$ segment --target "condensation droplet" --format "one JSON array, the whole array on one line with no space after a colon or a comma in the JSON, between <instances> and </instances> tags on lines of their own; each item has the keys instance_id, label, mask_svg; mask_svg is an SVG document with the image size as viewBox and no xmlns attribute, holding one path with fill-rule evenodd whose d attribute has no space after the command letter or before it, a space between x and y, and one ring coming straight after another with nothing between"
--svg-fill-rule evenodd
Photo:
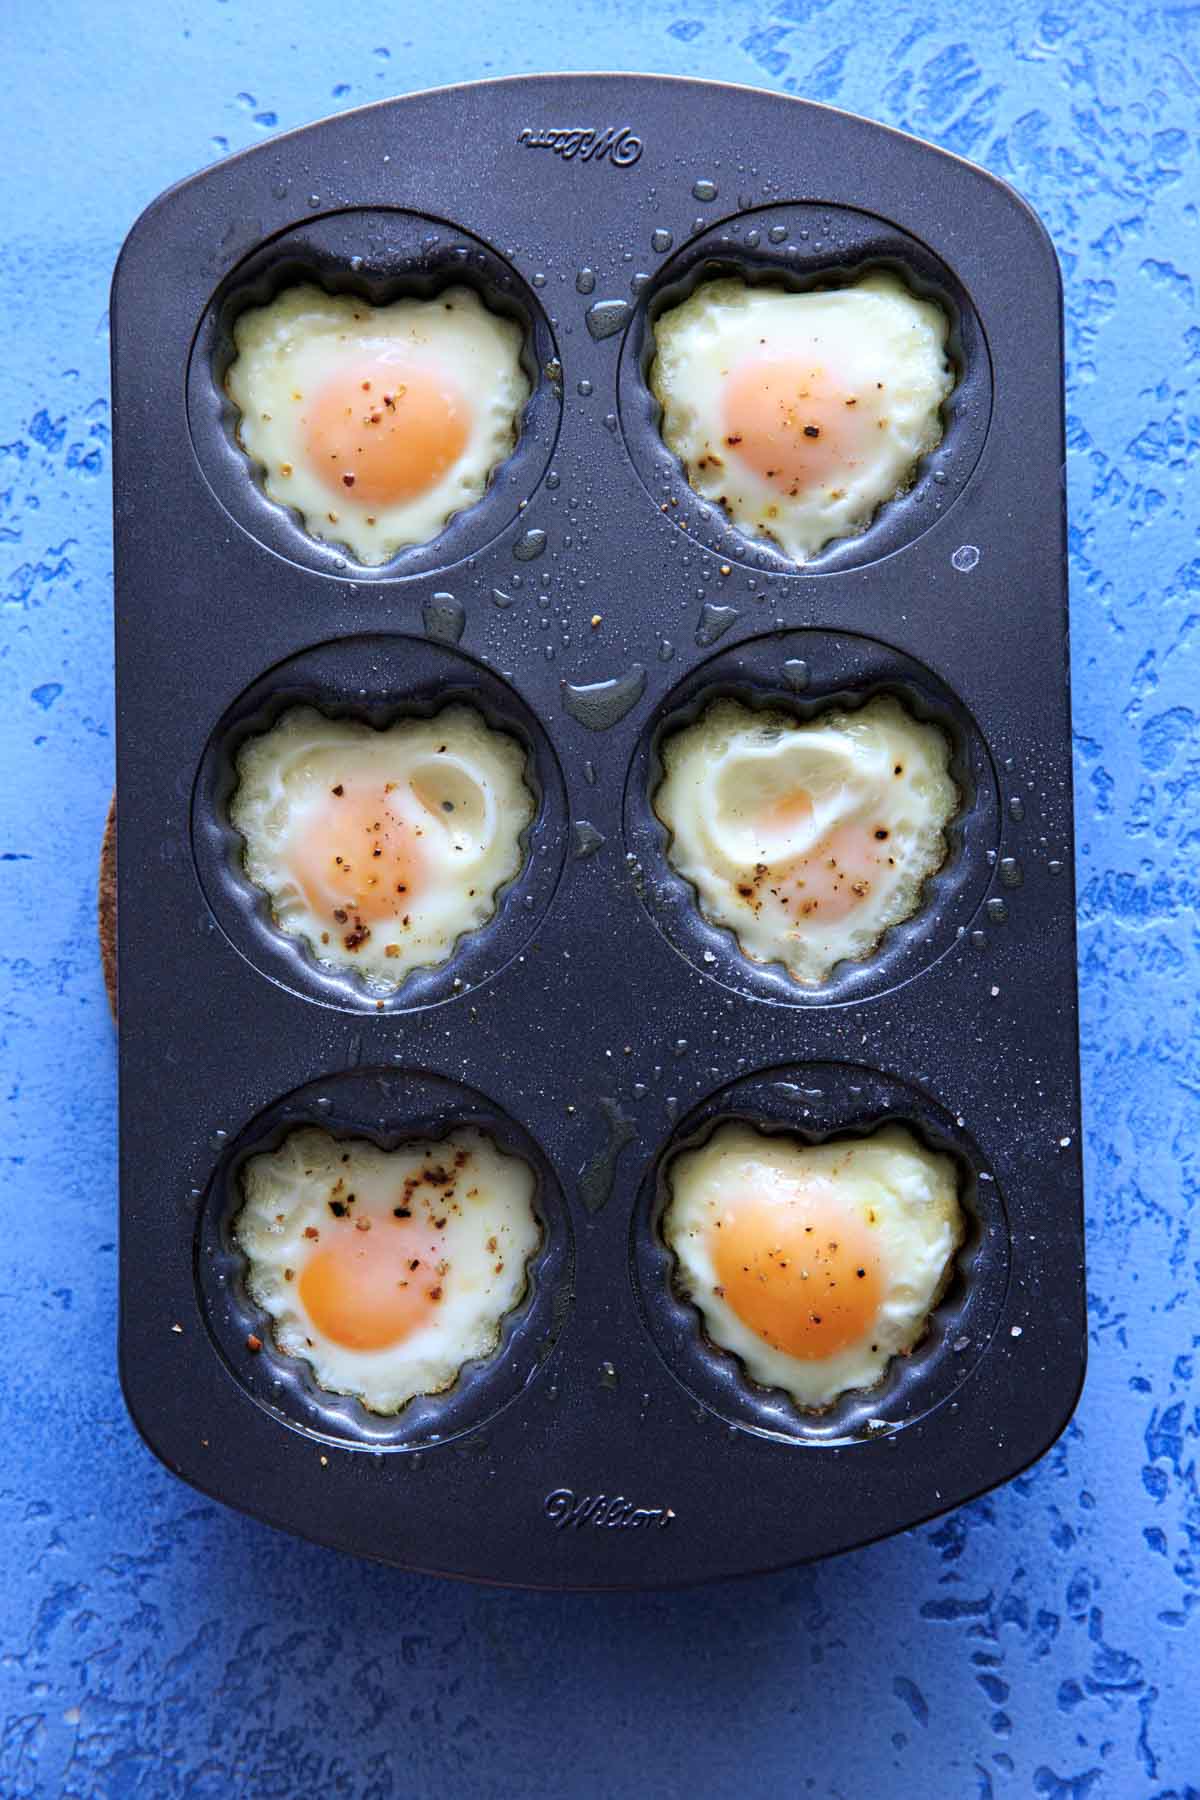
<instances>
[{"instance_id":1,"label":"condensation droplet","mask_svg":"<svg viewBox=\"0 0 1200 1800\"><path fill-rule=\"evenodd\" d=\"M451 593L438 592L425 602L422 609L423 621L427 635L436 640L453 645L459 643L464 633L466 619L464 607Z\"/></svg>"},{"instance_id":2,"label":"condensation droplet","mask_svg":"<svg viewBox=\"0 0 1200 1800\"><path fill-rule=\"evenodd\" d=\"M631 304L623 299L611 299L597 302L590 307L585 315L585 321L590 334L596 342L610 337L623 329L631 313Z\"/></svg>"},{"instance_id":3,"label":"condensation droplet","mask_svg":"<svg viewBox=\"0 0 1200 1800\"><path fill-rule=\"evenodd\" d=\"M1001 897L995 897L988 900L986 906L986 911L989 921L995 924L1002 924L1008 919L1008 908L1006 902Z\"/></svg>"},{"instance_id":4,"label":"condensation droplet","mask_svg":"<svg viewBox=\"0 0 1200 1800\"><path fill-rule=\"evenodd\" d=\"M605 841L604 837L586 818L574 821L572 829L572 847L575 857L582 860L596 853L603 845Z\"/></svg>"},{"instance_id":5,"label":"condensation droplet","mask_svg":"<svg viewBox=\"0 0 1200 1800\"><path fill-rule=\"evenodd\" d=\"M1013 795L1009 801L1009 812L1011 817L1018 822L1025 818L1025 808L1024 803L1020 796Z\"/></svg>"},{"instance_id":6,"label":"condensation droplet","mask_svg":"<svg viewBox=\"0 0 1200 1800\"><path fill-rule=\"evenodd\" d=\"M701 178L694 182L692 190L693 197L704 202L710 202L717 197L718 190L716 184L711 179Z\"/></svg>"},{"instance_id":7,"label":"condensation droplet","mask_svg":"<svg viewBox=\"0 0 1200 1800\"><path fill-rule=\"evenodd\" d=\"M593 391L593 386L590 380L585 378L580 380L577 384L577 392L582 397L589 397Z\"/></svg>"},{"instance_id":8,"label":"condensation droplet","mask_svg":"<svg viewBox=\"0 0 1200 1800\"><path fill-rule=\"evenodd\" d=\"M810 677L809 666L805 660L798 658L786 660L783 666L783 673L788 685L796 691L802 691L809 685Z\"/></svg>"},{"instance_id":9,"label":"condensation droplet","mask_svg":"<svg viewBox=\"0 0 1200 1800\"><path fill-rule=\"evenodd\" d=\"M1023 871L1019 862L1014 857L1005 857L1000 860L999 869L1000 880L1007 886L1013 888L1019 887L1023 881Z\"/></svg>"},{"instance_id":10,"label":"condensation droplet","mask_svg":"<svg viewBox=\"0 0 1200 1800\"><path fill-rule=\"evenodd\" d=\"M532 561L542 555L547 546L547 533L539 528L531 528L513 545L513 554L516 559L522 561Z\"/></svg>"},{"instance_id":11,"label":"condensation droplet","mask_svg":"<svg viewBox=\"0 0 1200 1800\"><path fill-rule=\"evenodd\" d=\"M651 242L652 248L658 253L662 254L670 250L673 244L673 237L671 232L664 228L657 228L652 232Z\"/></svg>"},{"instance_id":12,"label":"condensation droplet","mask_svg":"<svg viewBox=\"0 0 1200 1800\"><path fill-rule=\"evenodd\" d=\"M567 711L582 724L593 730L607 729L623 719L641 697L646 684L646 671L643 665L635 663L629 670L620 676L589 684L563 683L563 702Z\"/></svg>"},{"instance_id":13,"label":"condensation droplet","mask_svg":"<svg viewBox=\"0 0 1200 1800\"><path fill-rule=\"evenodd\" d=\"M615 1182L618 1161L623 1149L636 1136L636 1123L624 1113L616 1101L607 1097L601 1097L599 1107L607 1128L607 1143L580 1172L578 1185L580 1198L589 1214L601 1211L611 1198Z\"/></svg>"},{"instance_id":14,"label":"condensation droplet","mask_svg":"<svg viewBox=\"0 0 1200 1800\"><path fill-rule=\"evenodd\" d=\"M578 271L576 277L576 288L579 293L585 295L590 294L595 290L596 278L594 270L585 266Z\"/></svg>"},{"instance_id":15,"label":"condensation droplet","mask_svg":"<svg viewBox=\"0 0 1200 1800\"><path fill-rule=\"evenodd\" d=\"M737 608L706 603L702 606L695 634L695 642L702 647L713 644L731 628L739 616Z\"/></svg>"},{"instance_id":16,"label":"condensation droplet","mask_svg":"<svg viewBox=\"0 0 1200 1800\"><path fill-rule=\"evenodd\" d=\"M957 548L951 558L952 565L958 572L970 572L976 567L980 559L980 551L976 546L968 544Z\"/></svg>"},{"instance_id":17,"label":"condensation droplet","mask_svg":"<svg viewBox=\"0 0 1200 1800\"><path fill-rule=\"evenodd\" d=\"M778 244L784 242L788 235L786 226L777 224L771 227L768 233L769 241L774 244Z\"/></svg>"}]
</instances>

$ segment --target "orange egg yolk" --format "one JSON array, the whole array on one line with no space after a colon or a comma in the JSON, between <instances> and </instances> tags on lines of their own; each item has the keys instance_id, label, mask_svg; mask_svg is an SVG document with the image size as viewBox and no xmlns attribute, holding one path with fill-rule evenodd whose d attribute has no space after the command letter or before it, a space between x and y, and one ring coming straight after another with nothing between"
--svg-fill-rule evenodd
<instances>
[{"instance_id":1,"label":"orange egg yolk","mask_svg":"<svg viewBox=\"0 0 1200 1800\"><path fill-rule=\"evenodd\" d=\"M710 1239L717 1280L725 1300L741 1321L769 1344L800 1360L820 1360L869 1338L883 1297L882 1267L871 1229L832 1200L827 1185L789 1183L786 1187L741 1193L726 1204Z\"/></svg>"},{"instance_id":2,"label":"orange egg yolk","mask_svg":"<svg viewBox=\"0 0 1200 1800\"><path fill-rule=\"evenodd\" d=\"M812 798L806 790L798 789L777 796L758 815L758 826L764 830L773 833L798 829L807 823L813 812Z\"/></svg>"},{"instance_id":3,"label":"orange egg yolk","mask_svg":"<svg viewBox=\"0 0 1200 1800\"><path fill-rule=\"evenodd\" d=\"M835 923L846 918L877 892L882 878L892 863L890 832L883 826L868 828L853 819L835 828L804 854L760 863L737 884L737 895L755 910L779 908L795 925ZM812 812L807 795L786 796L759 815L758 823L764 831L783 831L804 825Z\"/></svg>"},{"instance_id":4,"label":"orange egg yolk","mask_svg":"<svg viewBox=\"0 0 1200 1800\"><path fill-rule=\"evenodd\" d=\"M312 469L330 490L369 509L399 505L433 489L461 455L470 435L470 405L452 381L435 369L417 365L394 366L367 361L339 371L319 390L307 412L307 456Z\"/></svg>"},{"instance_id":5,"label":"orange egg yolk","mask_svg":"<svg viewBox=\"0 0 1200 1800\"><path fill-rule=\"evenodd\" d=\"M437 1272L438 1253L429 1246L430 1233L386 1217L374 1220L368 1230L358 1229L363 1221L339 1220L333 1228L321 1227L327 1241L316 1248L298 1278L299 1299L312 1325L324 1336L350 1349L365 1351L382 1350L412 1335L434 1315L441 1300L441 1277Z\"/></svg>"},{"instance_id":6,"label":"orange egg yolk","mask_svg":"<svg viewBox=\"0 0 1200 1800\"><path fill-rule=\"evenodd\" d=\"M852 468L859 458L863 422L855 414L865 403L843 386L831 372L803 361L766 355L749 359L729 372L723 391L723 444L776 488L793 497L836 481L839 474Z\"/></svg>"},{"instance_id":7,"label":"orange egg yolk","mask_svg":"<svg viewBox=\"0 0 1200 1800\"><path fill-rule=\"evenodd\" d=\"M314 914L331 917L336 925L354 924L354 918L371 923L408 914L425 878L421 830L393 807L385 784L350 785L339 782L304 823L303 834L289 849L289 864Z\"/></svg>"}]
</instances>

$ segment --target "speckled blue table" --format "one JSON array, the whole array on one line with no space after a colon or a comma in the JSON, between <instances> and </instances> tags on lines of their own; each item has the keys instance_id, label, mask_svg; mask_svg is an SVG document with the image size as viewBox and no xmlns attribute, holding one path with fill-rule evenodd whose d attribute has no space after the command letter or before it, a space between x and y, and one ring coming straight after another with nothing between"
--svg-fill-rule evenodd
<instances>
[{"instance_id":1,"label":"speckled blue table","mask_svg":"<svg viewBox=\"0 0 1200 1800\"><path fill-rule=\"evenodd\" d=\"M0 1237L3 1582L0 1586L0 1795L136 1796L681 1795L1193 1796L1200 1792L1197 1264L1191 1212L1200 1190L1196 793L1200 792L1197 233L1200 9L1147 4L1126 22L1117 3L971 9L898 0L443 0L439 6L190 0L184 8L61 0L6 0L0 27L5 226L0 241L0 571L3 768L0 862L4 1227ZM766 84L868 113L979 160L1018 185L1050 225L1066 274L1083 1033L1088 1120L1091 1370L1079 1415L1058 1447L1023 1479L940 1523L823 1567L681 1595L554 1597L481 1590L400 1575L301 1544L200 1500L153 1463L125 1416L114 1369L114 1042L94 944L95 860L112 775L107 282L124 231L157 190L212 158L334 109L425 85L551 66L656 69Z\"/></svg>"}]
</instances>

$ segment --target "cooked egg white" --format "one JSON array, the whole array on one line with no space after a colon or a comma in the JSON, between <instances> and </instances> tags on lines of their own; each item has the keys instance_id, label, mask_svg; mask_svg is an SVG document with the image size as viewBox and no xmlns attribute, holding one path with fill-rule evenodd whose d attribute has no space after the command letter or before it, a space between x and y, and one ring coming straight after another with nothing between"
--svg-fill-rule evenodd
<instances>
[{"instance_id":1,"label":"cooked egg white","mask_svg":"<svg viewBox=\"0 0 1200 1800\"><path fill-rule=\"evenodd\" d=\"M697 1307L710 1341L738 1357L754 1383L784 1390L803 1409L825 1408L845 1392L870 1388L881 1380L892 1357L910 1351L924 1334L965 1232L953 1159L924 1147L906 1126L888 1125L869 1136L810 1146L788 1135L768 1135L742 1122L722 1124L703 1147L680 1154L669 1168L670 1199L661 1230L676 1259L678 1286Z\"/></svg>"},{"instance_id":2,"label":"cooked egg white","mask_svg":"<svg viewBox=\"0 0 1200 1800\"><path fill-rule=\"evenodd\" d=\"M535 1182L529 1166L471 1127L458 1130L439 1142L416 1142L388 1152L363 1139L342 1140L312 1127L292 1132L277 1150L250 1158L243 1172L243 1206L235 1222L234 1235L247 1260L246 1288L269 1317L277 1349L308 1361L317 1384L331 1393L356 1395L371 1411L391 1415L417 1395L439 1393L454 1384L466 1363L494 1352L504 1318L522 1299L541 1233L533 1208Z\"/></svg>"},{"instance_id":3,"label":"cooked egg white","mask_svg":"<svg viewBox=\"0 0 1200 1800\"><path fill-rule=\"evenodd\" d=\"M920 908L922 886L947 858L946 826L958 808L958 792L949 773L950 743L938 727L918 721L894 698L884 694L853 712L832 708L804 724L782 711L756 711L730 699L715 700L697 721L666 738L662 752L664 777L652 799L655 811L670 833L667 860L696 891L701 911L711 922L732 929L745 956L760 962L781 962L798 984L819 985L842 960L862 960L874 952L885 932Z\"/></svg>"},{"instance_id":4,"label":"cooked egg white","mask_svg":"<svg viewBox=\"0 0 1200 1800\"><path fill-rule=\"evenodd\" d=\"M445 962L461 937L482 927L496 911L498 892L517 875L525 858L521 840L535 813L535 800L525 780L525 751L513 738L490 728L473 708L455 703L430 719L404 718L379 731L361 721L327 718L309 706L291 709L267 732L246 741L237 758L238 783L230 805L231 822L243 838L246 876L268 894L275 921L285 933L303 938L319 963L354 970L372 989L395 990L413 969Z\"/></svg>"},{"instance_id":5,"label":"cooked egg white","mask_svg":"<svg viewBox=\"0 0 1200 1800\"><path fill-rule=\"evenodd\" d=\"M236 355L226 378L227 392L238 410L237 439L260 471L269 498L300 513L309 536L343 546L365 566L383 563L405 546L429 542L455 514L479 501L495 468L511 453L531 387L519 363L523 336L517 324L488 310L472 288L453 286L429 300L406 298L378 308L358 297L330 295L312 284L285 289L270 304L241 313L234 330Z\"/></svg>"},{"instance_id":6,"label":"cooked egg white","mask_svg":"<svg viewBox=\"0 0 1200 1800\"><path fill-rule=\"evenodd\" d=\"M803 563L832 541L862 533L881 505L910 486L918 460L936 446L942 435L941 409L955 382L947 355L948 321L940 306L919 298L895 275L877 272L849 286L796 293L726 277L707 282L657 320L650 385L662 408L662 439L683 465L691 488L721 507L741 532L770 540L790 559Z\"/></svg>"}]
</instances>

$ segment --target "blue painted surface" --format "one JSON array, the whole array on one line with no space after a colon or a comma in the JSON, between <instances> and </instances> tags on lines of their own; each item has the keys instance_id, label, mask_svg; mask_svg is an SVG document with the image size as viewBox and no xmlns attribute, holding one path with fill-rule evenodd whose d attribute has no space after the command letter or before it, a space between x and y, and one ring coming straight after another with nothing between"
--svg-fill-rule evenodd
<instances>
[{"instance_id":1,"label":"blue painted surface","mask_svg":"<svg viewBox=\"0 0 1200 1800\"><path fill-rule=\"evenodd\" d=\"M1200 9L1015 3L981 12L911 0L444 0L440 6L191 0L179 10L118 0L8 0L0 24L0 141L8 195L0 251L5 329L0 361L0 847L3 1219L0 1247L0 1525L0 1794L94 1796L623 1794L1181 1796L1200 1793L1195 1699L1200 1598L1196 1245L1190 1234L1200 1179L1196 792L1200 791L1197 231ZM814 1570L675 1596L549 1597L476 1590L381 1571L290 1540L199 1500L154 1464L125 1417L114 1371L114 1045L94 947L94 863L112 774L106 284L124 231L159 188L217 156L340 107L423 86L550 66L667 70L771 85L901 124L1012 179L1050 224L1067 275L1074 658L1092 1336L1090 1383L1069 1434L1027 1477L941 1523Z\"/></svg>"}]
</instances>

